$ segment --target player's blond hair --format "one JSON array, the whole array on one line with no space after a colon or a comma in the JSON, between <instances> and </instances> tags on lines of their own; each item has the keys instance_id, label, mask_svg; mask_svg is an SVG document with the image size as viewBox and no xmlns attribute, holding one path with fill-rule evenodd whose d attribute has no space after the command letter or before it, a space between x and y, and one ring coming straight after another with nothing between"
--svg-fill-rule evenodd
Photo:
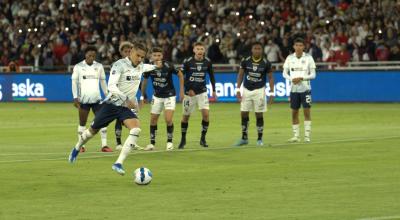
<instances>
[{"instance_id":1,"label":"player's blond hair","mask_svg":"<svg viewBox=\"0 0 400 220\"><path fill-rule=\"evenodd\" d=\"M122 53L122 52L125 48L129 48L131 49L133 48L133 44L131 42L125 41L121 43L119 47L119 52Z\"/></svg>"}]
</instances>

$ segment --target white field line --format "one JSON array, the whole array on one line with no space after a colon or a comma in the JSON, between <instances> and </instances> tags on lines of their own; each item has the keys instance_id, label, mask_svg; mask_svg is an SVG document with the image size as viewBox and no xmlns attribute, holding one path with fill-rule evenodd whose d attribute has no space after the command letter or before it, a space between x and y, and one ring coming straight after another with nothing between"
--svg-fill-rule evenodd
<instances>
[{"instance_id":1,"label":"white field line","mask_svg":"<svg viewBox=\"0 0 400 220\"><path fill-rule=\"evenodd\" d=\"M389 139L393 139L400 138L400 136L388 136L386 137L362 138L353 138L338 140L322 141L318 141L310 143L291 143L271 144L261 147L253 146L235 147L229 146L231 147L207 148L201 148L180 150L168 151L163 150L147 151L133 151L132 154L141 154L164 153L187 152L202 151L221 150L244 149L255 148L278 147L296 146L303 145L328 144L348 142L371 141ZM30 155L34 156L39 155L65 155L64 157L52 158L27 159L25 160L0 160L0 163L15 163L24 162L47 161L58 161L67 160L69 152L49 153L29 153L7 154L0 154L0 156L19 156ZM86 152L77 160L86 159L91 159L102 158L106 157L115 156L119 154L119 152L110 153L96 152ZM83 156L89 154L95 154L92 156Z\"/></svg>"},{"instance_id":2,"label":"white field line","mask_svg":"<svg viewBox=\"0 0 400 220\"><path fill-rule=\"evenodd\" d=\"M400 220L400 215L396 216L386 216L376 217L372 217L357 219L358 220Z\"/></svg>"}]
</instances>

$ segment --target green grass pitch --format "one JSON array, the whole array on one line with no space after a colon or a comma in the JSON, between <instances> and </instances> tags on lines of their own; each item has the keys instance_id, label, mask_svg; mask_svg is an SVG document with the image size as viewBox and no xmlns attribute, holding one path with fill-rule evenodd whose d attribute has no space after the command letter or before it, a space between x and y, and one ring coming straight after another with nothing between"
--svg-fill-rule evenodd
<instances>
[{"instance_id":1,"label":"green grass pitch","mask_svg":"<svg viewBox=\"0 0 400 220\"><path fill-rule=\"evenodd\" d=\"M210 149L202 149L199 145L201 113L196 112L189 121L188 142L186 150L165 152L166 132L164 120L159 120L156 151L151 153L134 151L124 163L128 174L122 177L112 171L111 166L117 157L117 153L101 153L99 135L87 143L87 152L79 155L77 163L72 165L67 162L67 155L77 139L77 112L70 103L0 103L0 219L136 219L233 220L237 219L254 220L295 220L400 219L400 104L314 104L312 111L312 143L287 144L286 140L291 137L290 112L287 104L276 104L265 114L264 147L255 147L256 131L254 115L251 115L249 132L250 144L244 147L231 147L241 134L239 104L211 104L209 132L207 138ZM147 167L155 174L152 183L146 187L133 184L132 171L141 166ZM139 142L139 146L147 146L149 139L149 105L140 112L142 132ZM178 105L175 117L174 145L179 145L181 105ZM113 124L108 127L108 144L115 148ZM124 129L123 138L128 134Z\"/></svg>"}]
</instances>

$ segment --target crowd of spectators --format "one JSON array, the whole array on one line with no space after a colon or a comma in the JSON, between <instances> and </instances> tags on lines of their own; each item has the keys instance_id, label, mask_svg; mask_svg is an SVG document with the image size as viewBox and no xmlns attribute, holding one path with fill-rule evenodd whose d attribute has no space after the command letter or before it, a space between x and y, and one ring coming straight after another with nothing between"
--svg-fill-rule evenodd
<instances>
[{"instance_id":1,"label":"crowd of spectators","mask_svg":"<svg viewBox=\"0 0 400 220\"><path fill-rule=\"evenodd\" d=\"M241 58L250 54L250 44L258 40L265 45L264 52L270 62L283 62L287 55L292 52L292 41L294 37L301 36L305 39L307 52L311 53L317 62L337 62L339 66L351 61L377 61L400 60L399 38L400 22L400 0L216 0L212 1L192 0L89 0L82 1L72 0L27 0L23 1L1 0L0 8L0 66L7 66L11 63L19 65L43 66L47 68L73 65L85 58L83 52L87 45L92 44L98 48L98 60L107 66L119 58L119 42L139 40L145 42L150 47L157 45L164 49L165 59L178 63L192 54L192 42L203 41L207 46L207 56L215 63L238 63Z\"/></svg>"}]
</instances>

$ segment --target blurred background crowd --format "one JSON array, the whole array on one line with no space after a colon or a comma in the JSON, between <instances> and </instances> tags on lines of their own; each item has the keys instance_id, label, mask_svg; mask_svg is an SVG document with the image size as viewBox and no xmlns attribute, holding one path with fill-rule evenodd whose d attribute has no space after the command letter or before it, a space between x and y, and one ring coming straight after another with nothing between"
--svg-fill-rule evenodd
<instances>
[{"instance_id":1,"label":"blurred background crowd","mask_svg":"<svg viewBox=\"0 0 400 220\"><path fill-rule=\"evenodd\" d=\"M90 43L98 48L98 61L108 66L120 57L118 49L120 42L139 40L144 42L150 47L159 46L164 49L165 59L178 63L192 54L192 42L203 41L207 46L207 56L215 63L238 63L242 57L250 55L250 44L258 40L265 45L264 52L270 62L283 62L287 55L292 52L292 42L295 37L300 36L304 37L306 44L306 51L310 53L317 62L335 62L342 66L351 61L385 61L400 60L399 40L400 12L400 0L216 0L212 1L192 0L89 0L82 1L53 0L1 0L0 8L0 66L18 65L41 66L51 69L73 65L85 58L83 52Z\"/></svg>"}]
</instances>

